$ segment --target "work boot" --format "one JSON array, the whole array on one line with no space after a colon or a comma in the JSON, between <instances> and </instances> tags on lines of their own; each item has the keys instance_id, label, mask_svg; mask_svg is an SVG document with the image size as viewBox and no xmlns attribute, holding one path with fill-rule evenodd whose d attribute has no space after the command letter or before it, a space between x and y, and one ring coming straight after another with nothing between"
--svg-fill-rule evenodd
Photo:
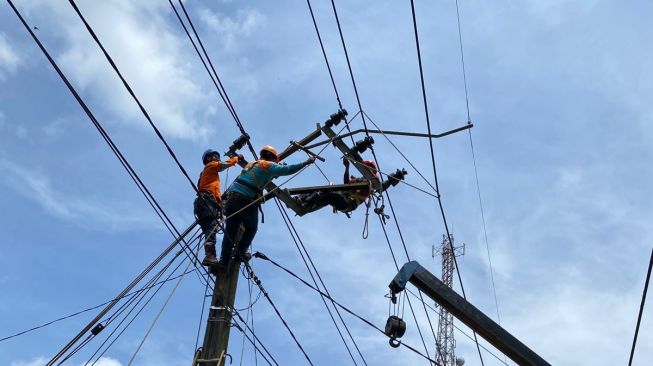
<instances>
[{"instance_id":1,"label":"work boot","mask_svg":"<svg viewBox=\"0 0 653 366\"><path fill-rule=\"evenodd\" d=\"M202 265L210 267L217 265L218 261L216 257L216 253L215 244L208 244L206 245L205 246L205 257L202 261Z\"/></svg>"}]
</instances>

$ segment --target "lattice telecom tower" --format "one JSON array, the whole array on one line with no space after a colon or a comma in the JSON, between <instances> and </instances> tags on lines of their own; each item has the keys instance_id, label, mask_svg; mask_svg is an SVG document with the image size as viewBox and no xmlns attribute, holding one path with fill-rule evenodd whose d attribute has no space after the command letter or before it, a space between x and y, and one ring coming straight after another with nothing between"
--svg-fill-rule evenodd
<instances>
[{"instance_id":1,"label":"lattice telecom tower","mask_svg":"<svg viewBox=\"0 0 653 366\"><path fill-rule=\"evenodd\" d=\"M436 341L436 350L441 356L442 366L460 366L464 364L464 359L455 357L455 348L456 344L454 336L453 315L447 311L442 307L440 307L438 330L438 337ZM433 252L433 258L440 251L442 259L442 282L451 289L453 282L453 274L455 267L454 256L460 256L464 255L464 244L456 248L454 245L454 238L443 235L443 240L441 246L436 251L434 245Z\"/></svg>"}]
</instances>

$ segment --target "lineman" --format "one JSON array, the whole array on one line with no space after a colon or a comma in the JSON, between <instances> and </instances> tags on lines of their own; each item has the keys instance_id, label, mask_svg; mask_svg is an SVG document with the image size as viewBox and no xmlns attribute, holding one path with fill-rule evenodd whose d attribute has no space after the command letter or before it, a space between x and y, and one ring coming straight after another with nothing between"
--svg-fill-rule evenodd
<instances>
[{"instance_id":1,"label":"lineman","mask_svg":"<svg viewBox=\"0 0 653 366\"><path fill-rule=\"evenodd\" d=\"M220 181L219 172L220 172L236 164L240 159L236 156L232 157L226 162L220 162L220 154L216 151L210 149L205 151L202 157L204 168L200 176L198 183L198 192L197 197L194 202L194 213L197 218L201 228L205 237L205 256L201 265L210 266L217 264L216 251L216 232L218 228L218 221L222 214L222 201L220 189Z\"/></svg>"},{"instance_id":2,"label":"lineman","mask_svg":"<svg viewBox=\"0 0 653 366\"><path fill-rule=\"evenodd\" d=\"M220 263L226 267L229 263L234 245L234 241L238 233L240 225L243 224L244 230L237 249L237 253L241 258L245 258L246 253L257 231L258 223L258 211L264 187L274 178L293 174L315 161L315 157L311 157L304 162L287 165L279 165L278 153L274 147L267 145L260 150L260 159L247 165L227 190L225 194L225 205L226 225L225 232L223 237Z\"/></svg>"},{"instance_id":3,"label":"lineman","mask_svg":"<svg viewBox=\"0 0 653 366\"><path fill-rule=\"evenodd\" d=\"M348 213L354 210L373 194L370 188L339 192L316 192L302 196L299 200L302 207L302 214L315 211L328 205L330 205L334 208L334 212L337 211ZM349 175L349 161L346 157L342 160L345 167L344 177L343 180L344 184L358 183L369 181L361 177L354 177ZM376 164L370 160L365 160L363 163L378 180Z\"/></svg>"}]
</instances>

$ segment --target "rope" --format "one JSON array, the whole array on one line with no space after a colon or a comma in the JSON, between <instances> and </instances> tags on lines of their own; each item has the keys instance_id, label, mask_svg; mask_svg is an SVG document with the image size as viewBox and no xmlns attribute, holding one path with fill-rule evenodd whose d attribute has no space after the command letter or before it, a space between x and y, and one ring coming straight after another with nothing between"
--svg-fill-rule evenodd
<instances>
[{"instance_id":1,"label":"rope","mask_svg":"<svg viewBox=\"0 0 653 366\"><path fill-rule=\"evenodd\" d=\"M133 361L140 350L156 324L158 320L169 303L169 302L183 279L183 276L181 276L171 291L161 308L157 315L150 326L148 330L142 339L134 353L132 355L127 365L132 365ZM186 268L187 272L192 263L190 261Z\"/></svg>"}]
</instances>

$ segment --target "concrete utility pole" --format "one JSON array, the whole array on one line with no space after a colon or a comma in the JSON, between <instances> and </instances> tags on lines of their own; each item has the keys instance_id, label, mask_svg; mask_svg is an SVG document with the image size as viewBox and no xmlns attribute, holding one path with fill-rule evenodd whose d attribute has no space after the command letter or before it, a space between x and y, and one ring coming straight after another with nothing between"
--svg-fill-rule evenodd
<instances>
[{"instance_id":1,"label":"concrete utility pole","mask_svg":"<svg viewBox=\"0 0 653 366\"><path fill-rule=\"evenodd\" d=\"M234 259L227 268L216 268L216 279L210 307L202 350L194 366L224 366L226 357L231 326L233 306L234 305L241 261L238 259Z\"/></svg>"}]
</instances>

